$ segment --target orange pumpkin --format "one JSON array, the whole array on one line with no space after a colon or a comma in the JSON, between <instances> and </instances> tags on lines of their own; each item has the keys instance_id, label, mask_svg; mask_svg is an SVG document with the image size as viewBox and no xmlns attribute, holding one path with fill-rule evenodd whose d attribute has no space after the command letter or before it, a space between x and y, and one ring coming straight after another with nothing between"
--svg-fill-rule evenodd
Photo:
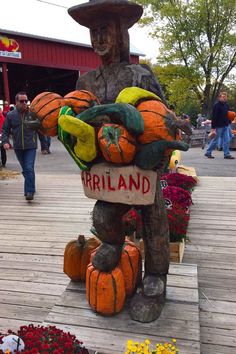
<instances>
[{"instance_id":1,"label":"orange pumpkin","mask_svg":"<svg viewBox=\"0 0 236 354\"><path fill-rule=\"evenodd\" d=\"M51 136L52 137L57 135L58 133L57 126L54 127L45 129L45 128L40 129L40 132L45 135L47 136Z\"/></svg>"},{"instance_id":2,"label":"orange pumpkin","mask_svg":"<svg viewBox=\"0 0 236 354\"><path fill-rule=\"evenodd\" d=\"M236 117L236 112L232 111L228 111L227 116L230 121L233 121Z\"/></svg>"},{"instance_id":3,"label":"orange pumpkin","mask_svg":"<svg viewBox=\"0 0 236 354\"><path fill-rule=\"evenodd\" d=\"M159 140L163 140L172 141L176 139L178 135L178 130L174 124L170 124L171 121L175 121L176 119L175 115L172 111L168 110L166 106L162 102L155 100L148 100L139 104L136 108L141 114L143 118L144 122L144 133L138 136L138 141L142 144L146 144L155 141Z\"/></svg>"},{"instance_id":4,"label":"orange pumpkin","mask_svg":"<svg viewBox=\"0 0 236 354\"><path fill-rule=\"evenodd\" d=\"M66 105L72 108L75 113L78 114L87 109L94 106L99 104L99 102L96 96L92 93L88 91L84 90L77 90L72 92L71 92L64 96L65 101L65 105Z\"/></svg>"},{"instance_id":5,"label":"orange pumpkin","mask_svg":"<svg viewBox=\"0 0 236 354\"><path fill-rule=\"evenodd\" d=\"M109 162L120 164L121 163L126 164L130 163L133 159L135 155L136 151L136 145L135 138L129 134L129 133L123 126L115 124L104 124L100 129L98 133L98 142L104 158Z\"/></svg>"},{"instance_id":6,"label":"orange pumpkin","mask_svg":"<svg viewBox=\"0 0 236 354\"><path fill-rule=\"evenodd\" d=\"M90 262L91 252L100 245L100 241L94 237L85 240L85 237L83 235L79 235L78 240L73 240L68 243L65 249L64 254L64 273L68 275L69 278L73 281L85 281L87 267Z\"/></svg>"},{"instance_id":7,"label":"orange pumpkin","mask_svg":"<svg viewBox=\"0 0 236 354\"><path fill-rule=\"evenodd\" d=\"M138 281L140 278L142 274L142 260L141 253L138 246L136 246L134 242L129 241L127 237L126 240L124 244L122 252L121 259L118 266L121 270L123 274L124 278L125 286L125 291L127 296L132 296L136 288ZM92 262L94 256L95 256L96 252L99 247L98 248L94 250L91 254L90 262Z\"/></svg>"},{"instance_id":8,"label":"orange pumpkin","mask_svg":"<svg viewBox=\"0 0 236 354\"><path fill-rule=\"evenodd\" d=\"M122 309L124 305L125 301L125 287L124 278L122 272L119 267L114 268L111 272L103 272L98 270L93 267L92 263L90 263L87 268L86 279L86 296L87 300L94 311L100 314L105 315L113 315L119 313Z\"/></svg>"},{"instance_id":9,"label":"orange pumpkin","mask_svg":"<svg viewBox=\"0 0 236 354\"><path fill-rule=\"evenodd\" d=\"M138 247L132 242L127 239L126 240L124 244L124 245L120 262L119 266L123 274L125 283L125 287L126 295L128 296L132 296L136 289L138 280L140 280L140 278L142 274L142 260L140 251Z\"/></svg>"},{"instance_id":10,"label":"orange pumpkin","mask_svg":"<svg viewBox=\"0 0 236 354\"><path fill-rule=\"evenodd\" d=\"M38 119L42 121L42 132L47 135L54 136L57 134L57 130L58 116L60 109L64 104L64 100L61 96L56 93L50 92L43 92L34 98L30 105L30 112L32 116L36 116Z\"/></svg>"}]
</instances>

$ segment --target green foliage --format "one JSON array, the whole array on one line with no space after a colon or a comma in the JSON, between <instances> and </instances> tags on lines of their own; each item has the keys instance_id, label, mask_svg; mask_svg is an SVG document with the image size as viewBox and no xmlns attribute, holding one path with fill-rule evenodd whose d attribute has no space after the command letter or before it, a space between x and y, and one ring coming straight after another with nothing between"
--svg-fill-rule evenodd
<instances>
[{"instance_id":1,"label":"green foliage","mask_svg":"<svg viewBox=\"0 0 236 354\"><path fill-rule=\"evenodd\" d=\"M177 115L182 115L180 114L185 113L190 116L192 124L196 125L195 124L197 116L201 109L195 90L195 85L201 83L201 79L197 73L189 69L182 65L177 65L169 64L165 66L155 65L152 68L159 80L169 103L175 107L175 111Z\"/></svg>"},{"instance_id":2,"label":"green foliage","mask_svg":"<svg viewBox=\"0 0 236 354\"><path fill-rule=\"evenodd\" d=\"M233 85L228 87L227 91L228 93L228 102L231 110L236 111L236 84Z\"/></svg>"},{"instance_id":3,"label":"green foliage","mask_svg":"<svg viewBox=\"0 0 236 354\"><path fill-rule=\"evenodd\" d=\"M229 80L229 74L236 65L236 11L235 0L149 0L138 0L137 2L143 5L146 11L142 21L143 25L152 24L152 35L159 38L161 43L160 55L158 58L158 62L165 65L172 64L184 65L189 71L188 75L190 80L192 79L191 73L194 72L199 80L191 85L197 97L198 102L202 103L203 113L210 113L211 107L225 80ZM182 83L186 85L186 80Z\"/></svg>"}]
</instances>

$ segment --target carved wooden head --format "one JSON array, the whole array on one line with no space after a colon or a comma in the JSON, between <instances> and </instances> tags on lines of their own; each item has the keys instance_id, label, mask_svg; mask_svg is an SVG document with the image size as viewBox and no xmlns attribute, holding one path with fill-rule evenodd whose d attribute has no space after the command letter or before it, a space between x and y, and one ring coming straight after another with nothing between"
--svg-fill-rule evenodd
<instances>
[{"instance_id":1,"label":"carved wooden head","mask_svg":"<svg viewBox=\"0 0 236 354\"><path fill-rule=\"evenodd\" d=\"M91 42L94 50L101 58L103 65L108 65L112 63L117 63L125 61L129 61L129 36L127 28L123 27L119 19L114 19L98 20L94 22L90 29Z\"/></svg>"},{"instance_id":2,"label":"carved wooden head","mask_svg":"<svg viewBox=\"0 0 236 354\"><path fill-rule=\"evenodd\" d=\"M129 39L128 28L132 27L134 23L136 23L142 15L143 10L141 6L135 3L130 2L126 0L92 0L87 3L72 7L68 11L75 21L84 26L88 27L90 31L92 45L95 51L101 58L103 65L125 61L129 61Z\"/></svg>"}]
</instances>

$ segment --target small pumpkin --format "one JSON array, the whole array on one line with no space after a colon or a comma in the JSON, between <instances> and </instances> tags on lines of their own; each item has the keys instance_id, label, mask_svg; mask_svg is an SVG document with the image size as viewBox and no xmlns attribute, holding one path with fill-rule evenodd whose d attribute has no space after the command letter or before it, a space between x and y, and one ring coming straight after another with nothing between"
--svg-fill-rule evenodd
<instances>
[{"instance_id":1,"label":"small pumpkin","mask_svg":"<svg viewBox=\"0 0 236 354\"><path fill-rule=\"evenodd\" d=\"M104 124L100 129L98 133L98 140L100 148L105 159L109 162L118 164L123 163L121 164L126 164L130 163L133 159L135 155L136 151L136 147L135 138L129 134L129 133L123 126L115 124Z\"/></svg>"},{"instance_id":2,"label":"small pumpkin","mask_svg":"<svg viewBox=\"0 0 236 354\"><path fill-rule=\"evenodd\" d=\"M231 122L235 120L234 119L236 118L236 112L232 111L228 111L227 116L227 117Z\"/></svg>"},{"instance_id":3,"label":"small pumpkin","mask_svg":"<svg viewBox=\"0 0 236 354\"><path fill-rule=\"evenodd\" d=\"M121 258L119 266L123 274L125 283L125 287L126 295L128 296L132 296L136 289L138 282L139 282L142 275L142 260L140 251L137 245L127 239L126 240L123 247Z\"/></svg>"},{"instance_id":4,"label":"small pumpkin","mask_svg":"<svg viewBox=\"0 0 236 354\"><path fill-rule=\"evenodd\" d=\"M44 135L52 137L57 136L58 132L58 127L56 126L54 127L45 129L45 128L40 129L40 132Z\"/></svg>"},{"instance_id":5,"label":"small pumpkin","mask_svg":"<svg viewBox=\"0 0 236 354\"><path fill-rule=\"evenodd\" d=\"M123 274L124 277L125 287L126 296L132 296L142 275L142 260L141 253L138 246L133 242L129 241L127 237L126 240L123 246L123 248L121 258L118 266L121 270ZM98 248L94 250L91 254L90 262L91 261L92 263L93 258L95 255L99 247Z\"/></svg>"},{"instance_id":6,"label":"small pumpkin","mask_svg":"<svg viewBox=\"0 0 236 354\"><path fill-rule=\"evenodd\" d=\"M145 144L153 142L153 141L162 140L172 141L178 139L178 130L174 123L177 119L174 113L168 109L163 103L157 100L148 100L144 101L137 106L137 110L141 113L144 121L144 130L143 134L139 135L138 140L141 144Z\"/></svg>"},{"instance_id":7,"label":"small pumpkin","mask_svg":"<svg viewBox=\"0 0 236 354\"><path fill-rule=\"evenodd\" d=\"M42 132L46 135L55 136L57 133L57 127L59 111L64 104L64 100L59 94L52 92L43 92L35 97L31 103L29 109L32 116L36 116L41 121L42 127Z\"/></svg>"},{"instance_id":8,"label":"small pumpkin","mask_svg":"<svg viewBox=\"0 0 236 354\"><path fill-rule=\"evenodd\" d=\"M71 92L64 96L65 101L65 105L66 105L72 108L75 113L78 114L89 108L99 104L99 102L96 96L92 93L88 91L84 90L76 90Z\"/></svg>"},{"instance_id":9,"label":"small pumpkin","mask_svg":"<svg viewBox=\"0 0 236 354\"><path fill-rule=\"evenodd\" d=\"M120 312L124 306L125 300L125 286L124 277L120 268L118 267L114 268L111 272L103 272L98 270L90 263L87 268L86 277L86 296L87 300L94 311L102 315L114 315Z\"/></svg>"},{"instance_id":10,"label":"small pumpkin","mask_svg":"<svg viewBox=\"0 0 236 354\"><path fill-rule=\"evenodd\" d=\"M86 241L84 235L79 235L77 240L73 240L69 242L66 246L64 253L64 273L73 281L85 281L86 277L86 271L87 267L90 262L91 252L100 245L100 241L94 237L90 238Z\"/></svg>"}]
</instances>

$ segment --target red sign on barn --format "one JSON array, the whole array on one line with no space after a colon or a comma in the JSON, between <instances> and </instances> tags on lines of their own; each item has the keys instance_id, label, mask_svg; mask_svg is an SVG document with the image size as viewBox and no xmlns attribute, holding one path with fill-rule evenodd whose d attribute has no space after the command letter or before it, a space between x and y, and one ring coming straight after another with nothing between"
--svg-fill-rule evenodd
<instances>
[{"instance_id":1,"label":"red sign on barn","mask_svg":"<svg viewBox=\"0 0 236 354\"><path fill-rule=\"evenodd\" d=\"M14 39L9 38L0 34L0 56L16 58L21 58L21 52L18 52L19 46L18 42Z\"/></svg>"}]
</instances>

